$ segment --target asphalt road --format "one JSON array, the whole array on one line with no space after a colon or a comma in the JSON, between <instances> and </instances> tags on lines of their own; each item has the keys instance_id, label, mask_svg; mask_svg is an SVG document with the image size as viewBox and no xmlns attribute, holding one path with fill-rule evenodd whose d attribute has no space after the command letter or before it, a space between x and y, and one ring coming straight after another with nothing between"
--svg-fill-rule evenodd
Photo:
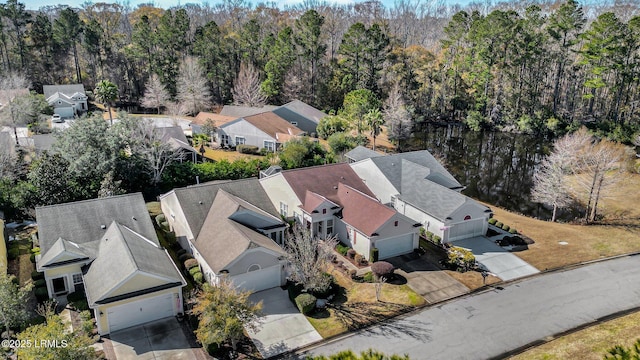
<instances>
[{"instance_id":1,"label":"asphalt road","mask_svg":"<svg viewBox=\"0 0 640 360\"><path fill-rule=\"evenodd\" d=\"M443 359L485 359L497 357L507 352L553 335L561 333L609 315L640 306L640 256L632 256L597 263L570 270L542 275L504 286L504 290L497 289L465 297L426 309L403 319L392 321L387 324L370 328L313 349L306 354L329 355L342 350L350 349L358 352L371 348L390 354L408 354L412 360Z\"/></svg>"}]
</instances>

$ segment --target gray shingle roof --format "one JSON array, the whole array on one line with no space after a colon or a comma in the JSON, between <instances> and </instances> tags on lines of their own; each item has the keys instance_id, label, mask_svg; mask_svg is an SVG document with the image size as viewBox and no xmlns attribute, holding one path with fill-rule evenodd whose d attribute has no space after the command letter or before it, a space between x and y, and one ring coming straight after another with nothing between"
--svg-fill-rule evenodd
<instances>
[{"instance_id":1,"label":"gray shingle roof","mask_svg":"<svg viewBox=\"0 0 640 360\"><path fill-rule=\"evenodd\" d=\"M393 185L397 189L402 193L405 193L402 189L403 175L414 177L410 173L406 173L402 171L401 167L405 164L404 160L420 165L429 169L429 179L448 188L461 188L462 186L426 149L420 151L416 151L377 157L371 159L384 175Z\"/></svg>"},{"instance_id":2,"label":"gray shingle roof","mask_svg":"<svg viewBox=\"0 0 640 360\"><path fill-rule=\"evenodd\" d=\"M39 266L44 267L52 265L56 263L56 257L64 253L70 254L78 259L91 258L95 258L94 248L92 247L85 249L77 244L68 241L60 238L56 241L55 241L48 251L42 256L38 262Z\"/></svg>"},{"instance_id":3,"label":"gray shingle roof","mask_svg":"<svg viewBox=\"0 0 640 360\"><path fill-rule=\"evenodd\" d=\"M215 198L218 189L222 189L227 192L254 205L260 209L274 216L280 217L266 193L256 178L239 180L222 182L214 182L182 188L172 190L176 195L184 214L188 224L195 239L199 234Z\"/></svg>"},{"instance_id":4,"label":"gray shingle roof","mask_svg":"<svg viewBox=\"0 0 640 360\"><path fill-rule=\"evenodd\" d=\"M372 150L360 145L346 153L345 156L353 161L360 161L365 159L384 156L384 155Z\"/></svg>"},{"instance_id":5,"label":"gray shingle roof","mask_svg":"<svg viewBox=\"0 0 640 360\"><path fill-rule=\"evenodd\" d=\"M302 116L316 123L318 123L322 118L328 116L325 113L299 100L294 100L280 107L281 108L285 108ZM291 120L286 118L284 119Z\"/></svg>"},{"instance_id":6,"label":"gray shingle roof","mask_svg":"<svg viewBox=\"0 0 640 360\"><path fill-rule=\"evenodd\" d=\"M175 283L182 282L182 279L165 250L157 244L157 239L148 239L124 226L113 221L99 241L98 256L90 265L84 276L85 288L90 305L109 297L110 293L121 285L123 281L137 272L162 278L168 283Z\"/></svg>"},{"instance_id":7,"label":"gray shingle roof","mask_svg":"<svg viewBox=\"0 0 640 360\"><path fill-rule=\"evenodd\" d=\"M127 227L153 241L158 243L154 228L145 205L144 199L140 193L124 195L41 207L36 207L36 215L39 231L39 240L43 257L56 241L60 238L79 244L84 244L101 239L106 231L106 227L114 221Z\"/></svg>"},{"instance_id":8,"label":"gray shingle roof","mask_svg":"<svg viewBox=\"0 0 640 360\"><path fill-rule=\"evenodd\" d=\"M86 94L83 84L71 84L67 85L43 85L43 93L46 100L57 92L70 96L78 92L82 94Z\"/></svg>"},{"instance_id":9,"label":"gray shingle roof","mask_svg":"<svg viewBox=\"0 0 640 360\"><path fill-rule=\"evenodd\" d=\"M217 273L226 268L229 264L240 256L248 249L254 247L263 247L284 255L283 250L272 240L264 235L229 218L239 210L246 210L260 212L259 209L239 198L221 189L217 193L201 231L195 242L195 246L212 270ZM281 222L278 217L273 220Z\"/></svg>"},{"instance_id":10,"label":"gray shingle roof","mask_svg":"<svg viewBox=\"0 0 640 360\"><path fill-rule=\"evenodd\" d=\"M266 105L262 107L256 107L233 105L224 105L219 115L235 117L236 118L255 115L263 112L275 110L277 106Z\"/></svg>"}]
</instances>

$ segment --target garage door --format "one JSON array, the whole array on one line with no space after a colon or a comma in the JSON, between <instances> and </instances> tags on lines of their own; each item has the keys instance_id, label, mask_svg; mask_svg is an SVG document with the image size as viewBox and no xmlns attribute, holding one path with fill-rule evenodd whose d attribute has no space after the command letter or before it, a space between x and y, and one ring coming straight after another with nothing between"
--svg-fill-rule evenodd
<instances>
[{"instance_id":1,"label":"garage door","mask_svg":"<svg viewBox=\"0 0 640 360\"><path fill-rule=\"evenodd\" d=\"M282 273L281 265L277 265L266 268L249 272L247 273L234 276L231 278L235 285L243 289L255 292L280 286L282 285Z\"/></svg>"},{"instance_id":2,"label":"garage door","mask_svg":"<svg viewBox=\"0 0 640 360\"><path fill-rule=\"evenodd\" d=\"M167 317L174 316L174 305L175 298L174 294L170 293L157 296L117 306L107 309L107 313L110 333L112 332L133 326L152 321Z\"/></svg>"},{"instance_id":3,"label":"garage door","mask_svg":"<svg viewBox=\"0 0 640 360\"><path fill-rule=\"evenodd\" d=\"M478 218L451 225L449 229L449 236L448 241L451 241L484 235L484 227L487 220L483 218Z\"/></svg>"},{"instance_id":4,"label":"garage door","mask_svg":"<svg viewBox=\"0 0 640 360\"><path fill-rule=\"evenodd\" d=\"M413 245L413 234L407 234L398 237L382 240L376 240L375 245L379 251L378 255L380 260L412 252L414 248Z\"/></svg>"}]
</instances>

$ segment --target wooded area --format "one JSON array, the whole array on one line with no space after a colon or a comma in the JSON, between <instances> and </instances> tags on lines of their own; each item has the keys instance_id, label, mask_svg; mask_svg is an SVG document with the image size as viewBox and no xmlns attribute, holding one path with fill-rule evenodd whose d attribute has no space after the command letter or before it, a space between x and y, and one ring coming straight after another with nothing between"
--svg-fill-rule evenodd
<instances>
[{"instance_id":1,"label":"wooded area","mask_svg":"<svg viewBox=\"0 0 640 360\"><path fill-rule=\"evenodd\" d=\"M355 89L369 89L384 103L396 85L411 111L415 121L466 121L471 128L496 127L525 132L563 131L572 123L590 123L619 140L628 141L638 125L640 21L637 1L606 3L582 7L576 1L512 2L493 5L474 3L465 7L401 0L389 9L376 0L346 5L332 5L311 1L282 9L263 4L252 6L242 0L227 0L215 5L188 4L167 10L143 4L135 8L117 3L85 3L80 9L46 6L36 12L26 11L23 3L11 0L1 6L0 55L2 72L26 72L34 91L41 91L42 85L81 82L90 90L103 78L117 84L120 108L138 106L154 74L175 99L180 67L191 57L204 69L213 101L218 104L230 103L241 66L257 69L261 92L272 105L296 98L327 111L338 111L346 94Z\"/></svg>"}]
</instances>

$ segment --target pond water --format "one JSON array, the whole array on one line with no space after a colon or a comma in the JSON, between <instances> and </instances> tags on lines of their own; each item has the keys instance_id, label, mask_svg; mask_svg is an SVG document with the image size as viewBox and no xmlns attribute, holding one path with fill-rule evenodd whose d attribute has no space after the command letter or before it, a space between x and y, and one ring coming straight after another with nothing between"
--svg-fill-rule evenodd
<instances>
[{"instance_id":1,"label":"pond water","mask_svg":"<svg viewBox=\"0 0 640 360\"><path fill-rule=\"evenodd\" d=\"M463 125L454 124L444 125L425 124L410 142L408 150L426 149L444 162L446 167L466 189L462 192L469 196L519 213L544 219L550 219L551 210L530 200L530 192L533 185L533 175L539 163L551 147L552 141L528 135L485 131L477 132L470 131Z\"/></svg>"}]
</instances>

